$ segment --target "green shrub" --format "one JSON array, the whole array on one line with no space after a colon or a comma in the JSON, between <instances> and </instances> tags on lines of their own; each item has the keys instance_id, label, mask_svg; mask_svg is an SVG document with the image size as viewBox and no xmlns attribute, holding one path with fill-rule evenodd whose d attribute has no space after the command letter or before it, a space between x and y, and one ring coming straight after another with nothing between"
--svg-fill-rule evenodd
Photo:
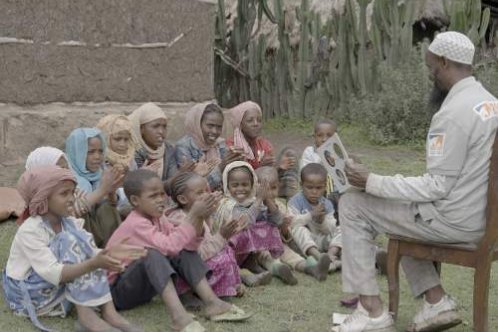
<instances>
[{"instance_id":1,"label":"green shrub","mask_svg":"<svg viewBox=\"0 0 498 332\"><path fill-rule=\"evenodd\" d=\"M400 67L396 68L381 64L379 69L380 85L378 92L367 95L359 99L352 97L348 103L342 106L338 116L341 120L361 125L367 132L369 138L373 141L380 144L386 144L419 140L424 139L433 111L429 105L428 100L432 84L429 80L427 70L419 52L414 52L413 56Z\"/></svg>"},{"instance_id":2,"label":"green shrub","mask_svg":"<svg viewBox=\"0 0 498 332\"><path fill-rule=\"evenodd\" d=\"M418 52L413 52L413 56L399 68L395 68L382 64L380 66L380 84L379 91L362 97L352 97L336 111L334 115L339 122L360 125L372 141L379 144L386 144L424 141L429 127L431 118L436 110L429 103L429 97L433 84L428 77L428 72L423 59ZM476 66L475 75L491 93L498 97L498 65L494 63Z\"/></svg>"},{"instance_id":3,"label":"green shrub","mask_svg":"<svg viewBox=\"0 0 498 332\"><path fill-rule=\"evenodd\" d=\"M477 78L483 85L487 90L491 92L494 96L498 98L498 64L495 63L489 64L490 63L477 66L476 72L475 74Z\"/></svg>"}]
</instances>

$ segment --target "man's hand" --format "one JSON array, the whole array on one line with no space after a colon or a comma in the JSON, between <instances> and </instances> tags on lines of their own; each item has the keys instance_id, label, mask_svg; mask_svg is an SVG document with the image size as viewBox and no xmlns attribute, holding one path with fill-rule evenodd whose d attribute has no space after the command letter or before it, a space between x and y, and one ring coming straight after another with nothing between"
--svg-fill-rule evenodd
<instances>
[{"instance_id":1,"label":"man's hand","mask_svg":"<svg viewBox=\"0 0 498 332\"><path fill-rule=\"evenodd\" d=\"M370 173L367 167L361 163L357 163L350 159L346 162L345 171L348 180L351 185L361 189L365 189L368 177Z\"/></svg>"}]
</instances>

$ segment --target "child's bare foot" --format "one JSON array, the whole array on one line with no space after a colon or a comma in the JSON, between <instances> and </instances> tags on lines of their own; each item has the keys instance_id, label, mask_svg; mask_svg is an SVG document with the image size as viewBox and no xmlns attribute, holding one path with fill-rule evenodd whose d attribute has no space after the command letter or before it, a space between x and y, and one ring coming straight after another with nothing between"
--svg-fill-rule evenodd
<instances>
[{"instance_id":1,"label":"child's bare foot","mask_svg":"<svg viewBox=\"0 0 498 332\"><path fill-rule=\"evenodd\" d=\"M328 273L331 262L329 256L326 254L322 254L316 264L312 266L307 266L305 269L305 273L309 274L315 278L319 281L325 281L327 278Z\"/></svg>"},{"instance_id":2,"label":"child's bare foot","mask_svg":"<svg viewBox=\"0 0 498 332\"><path fill-rule=\"evenodd\" d=\"M76 308L78 316L78 320L75 324L75 329L78 331L96 332L99 331L109 331L118 330L113 328L112 326L98 316L93 309L89 307L85 307L77 305Z\"/></svg>"},{"instance_id":3,"label":"child's bare foot","mask_svg":"<svg viewBox=\"0 0 498 332\"><path fill-rule=\"evenodd\" d=\"M265 272L265 270L260 266L256 256L255 254L250 254L247 259L246 259L242 265L242 267L247 269L253 273L257 274Z\"/></svg>"},{"instance_id":4,"label":"child's bare foot","mask_svg":"<svg viewBox=\"0 0 498 332\"><path fill-rule=\"evenodd\" d=\"M272 276L270 272L266 271L265 272L257 274L249 274L241 275L242 282L248 287L255 287L260 286L267 285L271 282L272 278Z\"/></svg>"},{"instance_id":5,"label":"child's bare foot","mask_svg":"<svg viewBox=\"0 0 498 332\"><path fill-rule=\"evenodd\" d=\"M188 315L183 315L180 317L173 317L171 318L172 322L171 323L171 327L172 331L181 331L188 325L194 321L191 315L187 314Z\"/></svg>"},{"instance_id":6,"label":"child's bare foot","mask_svg":"<svg viewBox=\"0 0 498 332\"><path fill-rule=\"evenodd\" d=\"M275 262L272 266L272 275L282 280L285 284L290 285L295 285L299 282L298 281L293 274L290 268L286 265L281 263Z\"/></svg>"},{"instance_id":7,"label":"child's bare foot","mask_svg":"<svg viewBox=\"0 0 498 332\"><path fill-rule=\"evenodd\" d=\"M193 292L189 291L188 292L181 295L179 295L180 300L185 308L186 310L193 311L200 311L203 305L203 303Z\"/></svg>"},{"instance_id":8,"label":"child's bare foot","mask_svg":"<svg viewBox=\"0 0 498 332\"><path fill-rule=\"evenodd\" d=\"M236 287L236 297L240 297L239 298L244 296L246 291L246 287L242 284L241 284Z\"/></svg>"},{"instance_id":9,"label":"child's bare foot","mask_svg":"<svg viewBox=\"0 0 498 332\"><path fill-rule=\"evenodd\" d=\"M124 332L143 332L143 328L142 328L131 323L127 320L121 315L117 312L112 302L109 302L102 306L102 318L108 323L114 327Z\"/></svg>"},{"instance_id":10,"label":"child's bare foot","mask_svg":"<svg viewBox=\"0 0 498 332\"><path fill-rule=\"evenodd\" d=\"M218 298L209 303L206 303L204 310L206 317L210 317L222 314L229 311L232 307L232 304L229 303L222 300Z\"/></svg>"}]
</instances>

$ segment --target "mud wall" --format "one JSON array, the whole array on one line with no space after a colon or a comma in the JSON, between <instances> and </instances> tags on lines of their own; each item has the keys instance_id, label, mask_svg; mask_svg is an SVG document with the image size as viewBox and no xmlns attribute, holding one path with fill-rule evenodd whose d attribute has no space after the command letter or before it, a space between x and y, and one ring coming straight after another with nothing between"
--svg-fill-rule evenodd
<instances>
[{"instance_id":1,"label":"mud wall","mask_svg":"<svg viewBox=\"0 0 498 332\"><path fill-rule=\"evenodd\" d=\"M94 102L109 101L131 102L140 101L176 101L180 102L201 101L213 98L213 54L212 50L216 9L213 3L195 0L1 0L0 4L0 102L9 102L19 104L32 104L58 102L90 101Z\"/></svg>"}]
</instances>

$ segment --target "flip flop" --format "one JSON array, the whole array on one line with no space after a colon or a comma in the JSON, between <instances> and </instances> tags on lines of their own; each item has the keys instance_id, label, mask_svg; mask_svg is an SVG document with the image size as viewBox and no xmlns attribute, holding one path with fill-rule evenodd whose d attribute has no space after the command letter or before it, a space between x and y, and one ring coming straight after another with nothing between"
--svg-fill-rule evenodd
<instances>
[{"instance_id":1,"label":"flip flop","mask_svg":"<svg viewBox=\"0 0 498 332\"><path fill-rule=\"evenodd\" d=\"M74 324L74 328L76 332L89 332L90 330L80 322L77 320ZM110 326L109 328L102 332L121 332L121 330ZM196 332L195 330L194 332Z\"/></svg>"},{"instance_id":2,"label":"flip flop","mask_svg":"<svg viewBox=\"0 0 498 332\"><path fill-rule=\"evenodd\" d=\"M208 319L214 322L239 322L244 321L250 318L254 314L250 313L247 313L242 309L234 305L232 305L230 310L224 313L208 317Z\"/></svg>"},{"instance_id":3,"label":"flip flop","mask_svg":"<svg viewBox=\"0 0 498 332\"><path fill-rule=\"evenodd\" d=\"M204 332L207 330L197 321L193 321L190 323L181 330L180 332Z\"/></svg>"}]
</instances>

